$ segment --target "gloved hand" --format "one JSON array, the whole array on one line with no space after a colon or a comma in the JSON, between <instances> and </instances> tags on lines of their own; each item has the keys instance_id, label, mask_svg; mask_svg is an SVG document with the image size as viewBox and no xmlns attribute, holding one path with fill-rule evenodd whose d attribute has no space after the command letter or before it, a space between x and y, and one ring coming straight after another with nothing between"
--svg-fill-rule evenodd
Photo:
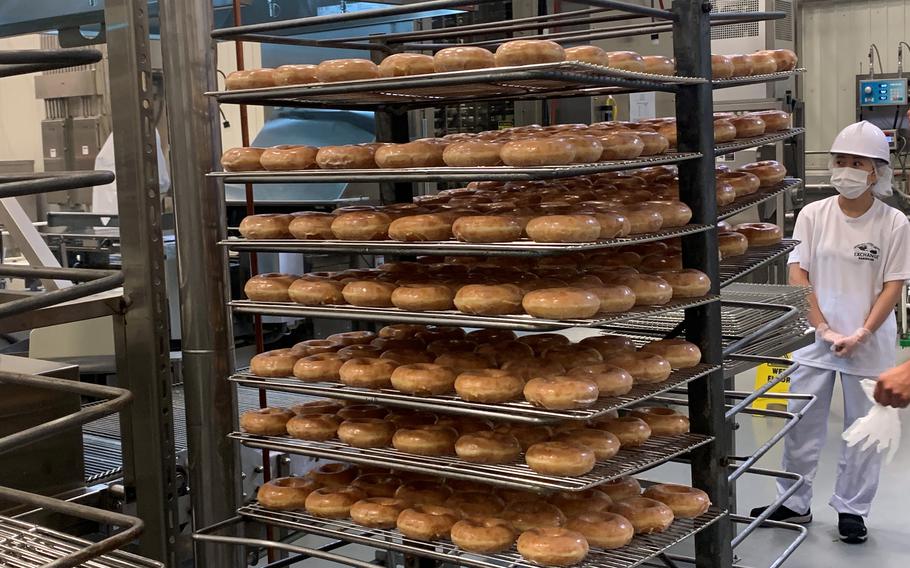
<instances>
[{"instance_id":1,"label":"gloved hand","mask_svg":"<svg viewBox=\"0 0 910 568\"><path fill-rule=\"evenodd\" d=\"M900 443L901 433L900 421L897 409L875 404L867 415L856 420L842 435L848 446L852 447L865 440L861 449L866 450L874 446L879 453L888 450L886 463L890 463L897 451ZM861 385L866 395L870 400L874 400L875 381L868 379L861 380Z\"/></svg>"},{"instance_id":2,"label":"gloved hand","mask_svg":"<svg viewBox=\"0 0 910 568\"><path fill-rule=\"evenodd\" d=\"M833 349L833 344L845 338L843 335L836 332L829 327L827 323L822 323L817 326L815 334L817 338L827 342L832 343L832 351Z\"/></svg>"},{"instance_id":3,"label":"gloved hand","mask_svg":"<svg viewBox=\"0 0 910 568\"><path fill-rule=\"evenodd\" d=\"M859 329L851 335L840 339L833 343L832 348L836 356L847 358L851 357L856 347L866 341L871 335L871 331L864 327Z\"/></svg>"}]
</instances>

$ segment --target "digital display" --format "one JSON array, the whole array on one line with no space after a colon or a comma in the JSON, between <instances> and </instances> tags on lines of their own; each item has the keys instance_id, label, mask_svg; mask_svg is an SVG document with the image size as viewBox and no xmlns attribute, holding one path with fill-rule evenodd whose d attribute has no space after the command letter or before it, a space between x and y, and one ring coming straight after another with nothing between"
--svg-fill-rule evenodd
<instances>
[{"instance_id":1,"label":"digital display","mask_svg":"<svg viewBox=\"0 0 910 568\"><path fill-rule=\"evenodd\" d=\"M874 106L903 105L907 104L908 99L907 92L907 79L878 79L874 80L860 80L858 90L859 106Z\"/></svg>"}]
</instances>

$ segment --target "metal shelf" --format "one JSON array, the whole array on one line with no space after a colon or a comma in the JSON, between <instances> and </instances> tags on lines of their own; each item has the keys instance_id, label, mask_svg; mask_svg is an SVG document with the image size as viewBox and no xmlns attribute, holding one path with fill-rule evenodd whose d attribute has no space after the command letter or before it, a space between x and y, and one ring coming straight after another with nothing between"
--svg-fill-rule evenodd
<instances>
[{"instance_id":1,"label":"metal shelf","mask_svg":"<svg viewBox=\"0 0 910 568\"><path fill-rule=\"evenodd\" d=\"M742 212L776 197L781 194L789 192L801 186L803 182L797 178L786 178L783 182L773 187L761 190L755 194L739 198L729 205L718 207L718 220L723 220Z\"/></svg>"},{"instance_id":2,"label":"metal shelf","mask_svg":"<svg viewBox=\"0 0 910 568\"><path fill-rule=\"evenodd\" d=\"M215 172L207 174L212 177L220 178L226 183L311 183L334 182L403 182L412 181L435 182L464 182L488 180L511 181L548 180L674 163L701 157L700 153L668 153L631 160L617 160L583 164L531 167L494 166L484 167L444 167L381 169L322 169L291 171Z\"/></svg>"},{"instance_id":3,"label":"metal shelf","mask_svg":"<svg viewBox=\"0 0 910 568\"><path fill-rule=\"evenodd\" d=\"M475 464L454 457L442 456L423 456L400 452L392 448L358 449L336 441L314 442L285 437L258 436L242 432L234 432L228 436L252 448L332 459L357 464L388 468L477 482L492 485L540 492L555 491L580 491L592 488L618 478L652 468L715 440L712 436L689 433L677 436L651 438L639 447L622 449L614 458L597 463L592 471L583 476L575 477L552 476L535 473L524 462L524 457L514 464L496 465Z\"/></svg>"},{"instance_id":4,"label":"metal shelf","mask_svg":"<svg viewBox=\"0 0 910 568\"><path fill-rule=\"evenodd\" d=\"M91 542L39 526L8 517L0 516L0 565L12 568L33 568L44 566L67 557L92 545ZM87 562L85 565L94 568L162 568L163 564L136 555L115 551Z\"/></svg>"},{"instance_id":5,"label":"metal shelf","mask_svg":"<svg viewBox=\"0 0 910 568\"><path fill-rule=\"evenodd\" d=\"M350 387L339 383L306 383L293 378L263 378L243 371L230 379L237 384L252 388L258 388L352 401L418 409L447 414L469 415L496 420L537 424L545 424L570 420L589 420L598 418L613 410L626 407L690 382L717 370L718 366L703 364L696 367L674 371L668 380L657 384L637 385L627 395L599 399L592 407L575 410L551 410L535 407L524 401L490 404L468 402L454 395L437 396L433 397L408 395L392 389L374 390Z\"/></svg>"},{"instance_id":6,"label":"metal shelf","mask_svg":"<svg viewBox=\"0 0 910 568\"><path fill-rule=\"evenodd\" d=\"M805 133L805 128L799 127L751 138L737 139L733 141L716 145L715 150L715 155L719 156L733 153L739 151L782 141Z\"/></svg>"},{"instance_id":7,"label":"metal shelf","mask_svg":"<svg viewBox=\"0 0 910 568\"><path fill-rule=\"evenodd\" d=\"M736 77L724 79L713 79L712 84L715 89L722 88L727 88L758 83L777 82L775 81L785 80L789 78L806 72L806 68L798 68L790 71L778 72L769 74L757 75L746 77Z\"/></svg>"},{"instance_id":8,"label":"metal shelf","mask_svg":"<svg viewBox=\"0 0 910 568\"><path fill-rule=\"evenodd\" d=\"M535 564L522 558L515 549L493 555L482 555L464 551L447 541L422 542L407 538L395 530L367 529L348 520L331 520L318 518L303 512L270 511L254 503L237 510L242 517L270 525L278 526L386 550L392 550L440 561L444 563L473 568L499 568L506 566L513 568L540 568ZM641 564L695 534L724 516L726 512L712 506L705 514L693 519L677 519L665 532L636 536L629 545L615 550L591 549L587 557L579 566L583 568L632 568Z\"/></svg>"},{"instance_id":9,"label":"metal shelf","mask_svg":"<svg viewBox=\"0 0 910 568\"><path fill-rule=\"evenodd\" d=\"M711 229L713 225L688 225L684 227L666 229L657 232L596 241L592 243L539 243L526 239L501 243L470 243L455 241L419 241L415 242L389 241L302 240L286 239L259 240L240 238L229 238L218 243L234 251L257 252L277 251L281 252L367 254L394 254L455 255L524 256L531 257L557 255L644 243L668 239L698 233Z\"/></svg>"},{"instance_id":10,"label":"metal shelf","mask_svg":"<svg viewBox=\"0 0 910 568\"><path fill-rule=\"evenodd\" d=\"M288 302L259 302L248 300L234 300L229 303L235 313L300 317L423 324L508 329L519 331L543 331L570 328L597 328L631 319L646 317L707 304L718 300L718 296L708 295L703 298L675 300L661 306L636 307L626 312L598 316L594 319L554 320L535 318L529 315L477 316L454 311L411 312L394 308L376 308L345 305L329 306L305 306Z\"/></svg>"},{"instance_id":11,"label":"metal shelf","mask_svg":"<svg viewBox=\"0 0 910 568\"><path fill-rule=\"evenodd\" d=\"M757 269L789 253L798 245L800 241L785 239L775 245L749 248L744 254L726 259L720 262L719 273L721 280L721 287L726 287Z\"/></svg>"}]
</instances>

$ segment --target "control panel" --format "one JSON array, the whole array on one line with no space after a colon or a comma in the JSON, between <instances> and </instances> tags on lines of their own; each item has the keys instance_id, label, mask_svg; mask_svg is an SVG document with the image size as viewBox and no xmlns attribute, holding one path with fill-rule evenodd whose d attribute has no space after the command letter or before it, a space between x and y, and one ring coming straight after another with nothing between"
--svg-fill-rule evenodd
<instances>
[{"instance_id":1,"label":"control panel","mask_svg":"<svg viewBox=\"0 0 910 568\"><path fill-rule=\"evenodd\" d=\"M859 106L871 106L906 105L908 101L908 81L905 77L904 79L883 79L859 80Z\"/></svg>"},{"instance_id":2,"label":"control panel","mask_svg":"<svg viewBox=\"0 0 910 568\"><path fill-rule=\"evenodd\" d=\"M898 135L898 131L891 129L884 129L883 131L889 144L889 148L893 151L897 150Z\"/></svg>"}]
</instances>

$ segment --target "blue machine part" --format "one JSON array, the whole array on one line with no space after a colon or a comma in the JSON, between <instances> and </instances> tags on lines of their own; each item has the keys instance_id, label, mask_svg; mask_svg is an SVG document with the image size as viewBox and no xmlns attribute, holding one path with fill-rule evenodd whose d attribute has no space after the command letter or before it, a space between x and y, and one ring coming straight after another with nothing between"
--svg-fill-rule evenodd
<instances>
[{"instance_id":1,"label":"blue machine part","mask_svg":"<svg viewBox=\"0 0 910 568\"><path fill-rule=\"evenodd\" d=\"M908 79L878 79L860 80L858 86L858 94L859 106L902 106L907 104L908 100Z\"/></svg>"}]
</instances>

